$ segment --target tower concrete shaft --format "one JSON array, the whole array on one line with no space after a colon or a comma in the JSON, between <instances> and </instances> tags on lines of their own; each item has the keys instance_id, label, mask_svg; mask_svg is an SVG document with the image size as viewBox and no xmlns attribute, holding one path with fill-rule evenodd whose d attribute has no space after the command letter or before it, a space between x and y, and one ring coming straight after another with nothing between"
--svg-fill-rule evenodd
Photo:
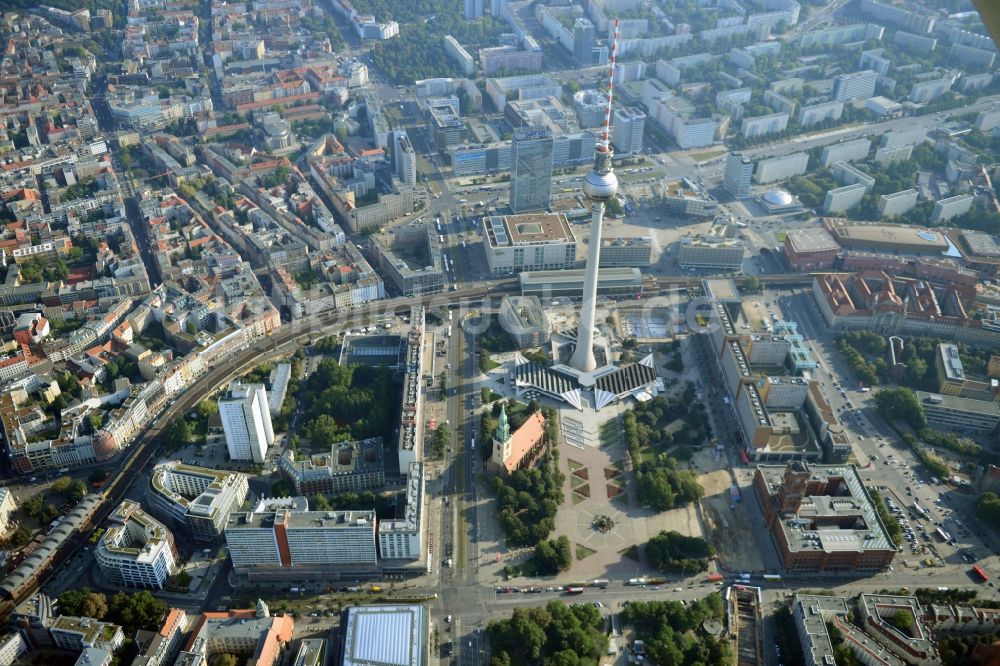
<instances>
[{"instance_id":1,"label":"tower concrete shaft","mask_svg":"<svg viewBox=\"0 0 1000 666\"><path fill-rule=\"evenodd\" d=\"M596 302L601 243L601 235L605 205L603 200L591 200L591 216L590 235L582 297L580 320L575 350L569 362L570 366L581 372L591 372L597 368L597 364L593 349L596 308Z\"/></svg>"},{"instance_id":2,"label":"tower concrete shaft","mask_svg":"<svg viewBox=\"0 0 1000 666\"><path fill-rule=\"evenodd\" d=\"M589 199L592 212L589 243L581 305L580 324L577 335L576 347L570 361L570 366L581 372L590 372L596 369L597 365L593 350L596 304L602 231L605 202L616 195L618 188L618 182L612 168L612 160L613 152L608 144L603 143L598 146L595 156L595 167L585 178L583 186L584 193Z\"/></svg>"}]
</instances>

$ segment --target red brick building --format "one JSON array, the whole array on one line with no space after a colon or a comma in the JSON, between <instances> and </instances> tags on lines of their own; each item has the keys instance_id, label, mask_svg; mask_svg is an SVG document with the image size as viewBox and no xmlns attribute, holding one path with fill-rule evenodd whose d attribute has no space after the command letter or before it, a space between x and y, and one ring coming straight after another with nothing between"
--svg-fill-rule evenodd
<instances>
[{"instance_id":1,"label":"red brick building","mask_svg":"<svg viewBox=\"0 0 1000 666\"><path fill-rule=\"evenodd\" d=\"M786 466L760 465L755 470L754 487L762 506L767 525L785 569L809 571L878 571L890 565L897 551L855 466L818 466L811 469L806 463L794 462Z\"/></svg>"},{"instance_id":2,"label":"red brick building","mask_svg":"<svg viewBox=\"0 0 1000 666\"><path fill-rule=\"evenodd\" d=\"M824 270L831 268L836 260L841 250L840 246L829 232L821 228L816 229L807 229L791 230L786 233L784 243L785 254L790 265L793 269L801 271Z\"/></svg>"}]
</instances>

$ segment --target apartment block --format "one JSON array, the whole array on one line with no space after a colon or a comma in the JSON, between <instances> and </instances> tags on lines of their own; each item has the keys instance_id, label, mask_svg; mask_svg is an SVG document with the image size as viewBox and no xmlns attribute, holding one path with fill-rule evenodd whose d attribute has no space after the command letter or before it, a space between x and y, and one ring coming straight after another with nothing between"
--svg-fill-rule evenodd
<instances>
[{"instance_id":1,"label":"apartment block","mask_svg":"<svg viewBox=\"0 0 1000 666\"><path fill-rule=\"evenodd\" d=\"M859 8L861 12L881 21L888 22L903 29L922 34L926 34L933 31L937 20L934 17L906 9L905 6L889 4L875 0L861 0Z\"/></svg>"},{"instance_id":2,"label":"apartment block","mask_svg":"<svg viewBox=\"0 0 1000 666\"><path fill-rule=\"evenodd\" d=\"M798 410L803 407L809 392L808 381L800 377L770 376L764 382L760 392L767 408L777 410Z\"/></svg>"},{"instance_id":3,"label":"apartment block","mask_svg":"<svg viewBox=\"0 0 1000 666\"><path fill-rule=\"evenodd\" d=\"M409 464L407 471L406 492L406 503L402 518L378 521L378 541L380 557L384 560L418 560L422 558L423 544L423 534L422 529L424 493L424 473L422 463L414 462Z\"/></svg>"},{"instance_id":4,"label":"apartment block","mask_svg":"<svg viewBox=\"0 0 1000 666\"><path fill-rule=\"evenodd\" d=\"M0 491L0 533L6 533L10 525L10 517L17 508L13 492L7 488L2 488Z\"/></svg>"},{"instance_id":5,"label":"apartment block","mask_svg":"<svg viewBox=\"0 0 1000 666\"><path fill-rule=\"evenodd\" d=\"M844 104L844 100L834 100L836 101L825 102L809 105L805 105L800 108L797 115L797 120L800 125L807 128L825 122L830 121L835 122L840 120L843 112Z\"/></svg>"},{"instance_id":6,"label":"apartment block","mask_svg":"<svg viewBox=\"0 0 1000 666\"><path fill-rule=\"evenodd\" d=\"M110 582L129 588L164 589L168 578L177 570L179 556L171 532L161 523L142 511L138 503L130 500L124 500L110 516L111 525L101 537L95 550L95 559L105 578Z\"/></svg>"},{"instance_id":7,"label":"apartment block","mask_svg":"<svg viewBox=\"0 0 1000 666\"><path fill-rule=\"evenodd\" d=\"M864 185L866 194L870 193L874 187L875 179L867 174L846 162L840 161L833 164L831 171L833 178L843 185L861 184Z\"/></svg>"},{"instance_id":8,"label":"apartment block","mask_svg":"<svg viewBox=\"0 0 1000 666\"><path fill-rule=\"evenodd\" d=\"M230 513L240 509L247 496L249 487L247 477L240 473L186 465L178 461L172 461L155 465L145 497L152 513L172 525L186 530L195 541L217 541L221 539Z\"/></svg>"},{"instance_id":9,"label":"apartment block","mask_svg":"<svg viewBox=\"0 0 1000 666\"><path fill-rule=\"evenodd\" d=\"M880 196L877 203L877 209L880 216L885 217L890 217L903 214L914 208L917 202L918 190L912 188L907 190Z\"/></svg>"},{"instance_id":10,"label":"apartment block","mask_svg":"<svg viewBox=\"0 0 1000 666\"><path fill-rule=\"evenodd\" d=\"M780 335L752 335L744 340L744 353L751 366L761 366L776 367L784 365L792 348L792 343L787 337Z\"/></svg>"},{"instance_id":11,"label":"apartment block","mask_svg":"<svg viewBox=\"0 0 1000 666\"><path fill-rule=\"evenodd\" d=\"M835 76L832 97L833 101L846 102L857 100L865 100L874 96L878 75L875 71L869 69L857 72Z\"/></svg>"},{"instance_id":12,"label":"apartment block","mask_svg":"<svg viewBox=\"0 0 1000 666\"><path fill-rule=\"evenodd\" d=\"M826 213L835 213L844 212L860 204L866 192L866 185L859 183L854 184L830 190L826 193L822 209Z\"/></svg>"},{"instance_id":13,"label":"apartment block","mask_svg":"<svg viewBox=\"0 0 1000 666\"><path fill-rule=\"evenodd\" d=\"M784 112L749 118L743 118L741 126L741 133L744 138L755 138L780 133L785 131L789 118L789 114Z\"/></svg>"},{"instance_id":14,"label":"apartment block","mask_svg":"<svg viewBox=\"0 0 1000 666\"><path fill-rule=\"evenodd\" d=\"M968 66L987 69L992 68L996 58L996 48L991 46L991 50L986 50L960 44L952 44L950 55L951 60L962 64Z\"/></svg>"},{"instance_id":15,"label":"apartment block","mask_svg":"<svg viewBox=\"0 0 1000 666\"><path fill-rule=\"evenodd\" d=\"M932 223L941 223L969 212L975 199L974 195L970 194L961 194L936 201L933 208L930 219Z\"/></svg>"},{"instance_id":16,"label":"apartment block","mask_svg":"<svg viewBox=\"0 0 1000 666\"><path fill-rule=\"evenodd\" d=\"M881 164L890 164L896 162L909 160L912 155L913 147L911 144L906 146L890 147L883 147L877 148L874 154L874 160Z\"/></svg>"},{"instance_id":17,"label":"apartment block","mask_svg":"<svg viewBox=\"0 0 1000 666\"><path fill-rule=\"evenodd\" d=\"M451 35L444 36L444 47L446 55L456 63L463 76L471 76L475 70L475 66L473 58L463 46Z\"/></svg>"},{"instance_id":18,"label":"apartment block","mask_svg":"<svg viewBox=\"0 0 1000 666\"><path fill-rule=\"evenodd\" d=\"M283 577L308 575L322 568L345 566L374 568L377 563L375 534L376 522L374 511L309 511L287 506L285 500L263 500L252 512L232 514L225 530L225 537L234 568L238 571L254 572L259 575L266 569Z\"/></svg>"},{"instance_id":19,"label":"apartment block","mask_svg":"<svg viewBox=\"0 0 1000 666\"><path fill-rule=\"evenodd\" d=\"M785 180L796 175L804 174L807 170L809 159L808 153L800 152L791 154L762 159L757 162L754 178L757 183L762 184Z\"/></svg>"},{"instance_id":20,"label":"apartment block","mask_svg":"<svg viewBox=\"0 0 1000 666\"><path fill-rule=\"evenodd\" d=\"M917 82L913 84L907 99L916 104L925 104L945 95L951 90L958 77L956 73L948 73L938 78Z\"/></svg>"},{"instance_id":21,"label":"apartment block","mask_svg":"<svg viewBox=\"0 0 1000 666\"><path fill-rule=\"evenodd\" d=\"M866 159L870 149L871 143L870 139L862 138L854 140L841 142L825 146L821 152L820 157L820 165L829 167L836 162L842 161L847 162L858 161Z\"/></svg>"},{"instance_id":22,"label":"apartment block","mask_svg":"<svg viewBox=\"0 0 1000 666\"><path fill-rule=\"evenodd\" d=\"M479 49L479 60L484 76L494 76L500 74L540 72L543 68L543 51L539 48L522 50L514 46L507 45Z\"/></svg>"},{"instance_id":23,"label":"apartment block","mask_svg":"<svg viewBox=\"0 0 1000 666\"><path fill-rule=\"evenodd\" d=\"M283 476L292 483L296 495L329 494L347 492L359 492L381 487L385 484L383 457L383 442L381 436L364 440L334 444L329 454L298 456L293 451L286 451L279 460L278 466Z\"/></svg>"}]
</instances>

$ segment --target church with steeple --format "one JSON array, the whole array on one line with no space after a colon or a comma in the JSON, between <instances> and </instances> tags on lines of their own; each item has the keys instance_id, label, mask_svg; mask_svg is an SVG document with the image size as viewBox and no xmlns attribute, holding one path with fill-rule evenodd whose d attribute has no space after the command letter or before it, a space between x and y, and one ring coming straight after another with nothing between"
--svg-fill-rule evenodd
<instances>
[{"instance_id":1,"label":"church with steeple","mask_svg":"<svg viewBox=\"0 0 1000 666\"><path fill-rule=\"evenodd\" d=\"M490 464L493 472L508 476L516 470L531 467L545 451L545 418L540 411L534 412L516 431L511 432L505 408L502 404L497 427L494 431L492 440L493 448Z\"/></svg>"}]
</instances>

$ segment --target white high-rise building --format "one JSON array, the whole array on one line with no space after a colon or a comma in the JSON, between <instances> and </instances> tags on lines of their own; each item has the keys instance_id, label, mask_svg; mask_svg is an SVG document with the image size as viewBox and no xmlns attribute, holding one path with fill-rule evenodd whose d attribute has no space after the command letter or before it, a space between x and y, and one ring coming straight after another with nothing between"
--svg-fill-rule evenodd
<instances>
[{"instance_id":1,"label":"white high-rise building","mask_svg":"<svg viewBox=\"0 0 1000 666\"><path fill-rule=\"evenodd\" d=\"M229 454L232 460L249 460L260 463L265 461L267 447L273 444L274 437L266 393L263 384L245 384L237 383L231 384L225 395L219 399L218 404Z\"/></svg>"},{"instance_id":2,"label":"white high-rise building","mask_svg":"<svg viewBox=\"0 0 1000 666\"><path fill-rule=\"evenodd\" d=\"M647 115L636 109L625 107L617 107L614 111L611 131L612 135L612 142L618 155L641 155L643 142L643 133Z\"/></svg>"},{"instance_id":3,"label":"white high-rise building","mask_svg":"<svg viewBox=\"0 0 1000 666\"><path fill-rule=\"evenodd\" d=\"M736 198L746 198L750 193L752 178L754 170L754 163L741 153L734 152L727 155L723 180L723 188Z\"/></svg>"},{"instance_id":4,"label":"white high-rise building","mask_svg":"<svg viewBox=\"0 0 1000 666\"><path fill-rule=\"evenodd\" d=\"M410 140L405 130L396 130L394 134L393 156L396 173L403 184L410 186L415 186L417 181L417 161L415 153Z\"/></svg>"},{"instance_id":5,"label":"white high-rise building","mask_svg":"<svg viewBox=\"0 0 1000 666\"><path fill-rule=\"evenodd\" d=\"M874 96L878 76L876 72L871 70L865 70L835 76L832 97L832 101L852 101L858 99L866 100Z\"/></svg>"}]
</instances>

